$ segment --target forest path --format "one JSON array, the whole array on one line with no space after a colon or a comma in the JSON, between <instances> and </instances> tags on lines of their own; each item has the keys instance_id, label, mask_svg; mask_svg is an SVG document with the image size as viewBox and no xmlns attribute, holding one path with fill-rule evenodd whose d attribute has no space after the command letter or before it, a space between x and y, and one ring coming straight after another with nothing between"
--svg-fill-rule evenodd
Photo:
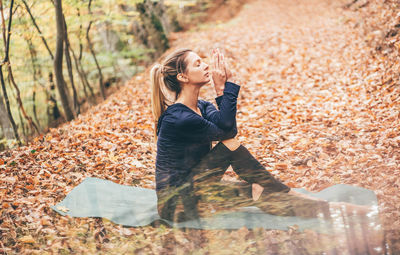
<instances>
[{"instance_id":1,"label":"forest path","mask_svg":"<svg viewBox=\"0 0 400 255\"><path fill-rule=\"evenodd\" d=\"M352 26L352 21L341 7L345 2L313 0L296 1L292 0L264 0L248 3L234 19L224 24L204 24L197 30L174 34L173 48L184 47L193 49L209 62L209 51L218 46L230 62L232 70L241 81L241 88L238 104L238 138L272 173L278 176L291 187L301 187L315 191L339 183L351 184L374 190L378 196L380 209L387 230L400 229L400 211L395 208L400 202L399 186L400 160L398 146L400 142L398 124L394 119L394 113L375 106L368 93L369 81L375 77L373 59L369 58L368 48L356 27ZM0 177L0 186L7 186L13 192L2 192L3 212L17 216L23 227L42 229L42 219L56 224L45 229L69 226L48 207L58 202L86 177L91 176L110 180L122 184L154 188L154 175L156 148L153 142L153 124L150 106L149 70L133 79L103 103L94 107L76 119L36 139L29 145L0 154L2 162ZM209 84L201 90L201 98L214 102L215 92Z\"/></svg>"}]
</instances>

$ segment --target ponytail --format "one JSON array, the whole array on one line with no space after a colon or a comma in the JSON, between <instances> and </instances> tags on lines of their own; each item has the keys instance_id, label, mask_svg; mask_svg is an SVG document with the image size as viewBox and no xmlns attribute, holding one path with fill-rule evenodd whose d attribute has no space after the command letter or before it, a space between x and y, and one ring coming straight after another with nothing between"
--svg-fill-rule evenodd
<instances>
[{"instance_id":1,"label":"ponytail","mask_svg":"<svg viewBox=\"0 0 400 255\"><path fill-rule=\"evenodd\" d=\"M165 111L167 106L167 102L170 103L174 101L163 93L163 88L165 88L171 92L175 93L175 100L177 99L181 91L181 85L177 78L177 74L185 72L187 67L186 58L187 53L192 51L189 49L179 49L176 50L166 57L162 64L156 63L152 68L150 72L151 86L151 103L152 111L154 122L154 131L155 141L157 141L158 127L158 122L160 117Z\"/></svg>"},{"instance_id":2,"label":"ponytail","mask_svg":"<svg viewBox=\"0 0 400 255\"><path fill-rule=\"evenodd\" d=\"M151 80L151 103L152 111L154 122L154 135L157 142L157 130L158 122L159 118L165 110L165 97L161 88L162 85L164 85L162 70L162 66L159 64L157 64L152 67L150 74Z\"/></svg>"}]
</instances>

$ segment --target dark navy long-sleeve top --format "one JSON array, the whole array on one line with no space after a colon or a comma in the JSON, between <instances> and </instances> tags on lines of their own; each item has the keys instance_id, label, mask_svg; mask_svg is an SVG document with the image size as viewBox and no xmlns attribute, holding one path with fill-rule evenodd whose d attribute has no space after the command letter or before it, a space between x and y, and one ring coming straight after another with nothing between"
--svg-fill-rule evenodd
<instances>
[{"instance_id":1,"label":"dark navy long-sleeve top","mask_svg":"<svg viewBox=\"0 0 400 255\"><path fill-rule=\"evenodd\" d=\"M223 95L215 99L218 106L218 111L212 103L202 100L198 100L198 106L201 112L202 117L197 113L182 103L176 103L169 106L160 117L158 121L157 130L158 139L157 144L156 169L156 190L158 191L170 186L180 186L190 173L190 169L204 157L211 149L212 141L224 140L235 137L237 133L236 121L237 101L240 86L231 82L226 82Z\"/></svg>"}]
</instances>

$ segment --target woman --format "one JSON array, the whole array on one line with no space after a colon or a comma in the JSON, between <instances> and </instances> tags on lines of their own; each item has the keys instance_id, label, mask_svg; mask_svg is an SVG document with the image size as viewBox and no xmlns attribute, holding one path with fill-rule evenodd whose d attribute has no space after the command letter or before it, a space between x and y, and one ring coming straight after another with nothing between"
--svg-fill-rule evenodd
<instances>
[{"instance_id":1,"label":"woman","mask_svg":"<svg viewBox=\"0 0 400 255\"><path fill-rule=\"evenodd\" d=\"M155 136L158 137L157 144L156 171L156 189L158 200L158 210L161 217L173 221L180 221L194 219L205 216L218 210L237 208L241 206L256 206L267 213L285 216L315 217L322 213L325 217L329 216L329 207L337 208L342 205L346 205L348 209L366 213L363 208L344 203L331 203L303 195L294 191L271 175L249 152L235 137L237 133L236 118L237 97L241 86L233 82L233 75L225 64L223 56L218 50L212 50L213 58L212 69L194 52L188 49L179 49L172 53L163 60L162 64L157 64L151 69L152 92L152 110L155 121ZM198 99L200 88L210 83L212 78L214 85L218 110L212 103ZM244 185L228 184L221 182L222 175L231 164L233 170L248 184ZM175 95L174 100L168 100L163 91L164 87ZM220 141L212 148L211 141Z\"/></svg>"}]
</instances>

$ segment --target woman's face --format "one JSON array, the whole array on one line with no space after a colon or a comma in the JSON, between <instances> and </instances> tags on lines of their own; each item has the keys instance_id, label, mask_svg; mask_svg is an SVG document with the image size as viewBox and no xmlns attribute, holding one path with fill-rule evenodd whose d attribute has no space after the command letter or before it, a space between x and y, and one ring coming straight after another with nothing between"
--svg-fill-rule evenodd
<instances>
[{"instance_id":1,"label":"woman's face","mask_svg":"<svg viewBox=\"0 0 400 255\"><path fill-rule=\"evenodd\" d=\"M209 71L209 65L202 61L202 60L197 54L193 52L189 52L186 57L187 67L185 74L186 78L188 79L187 83L192 84L204 85L210 82L211 78Z\"/></svg>"}]
</instances>

